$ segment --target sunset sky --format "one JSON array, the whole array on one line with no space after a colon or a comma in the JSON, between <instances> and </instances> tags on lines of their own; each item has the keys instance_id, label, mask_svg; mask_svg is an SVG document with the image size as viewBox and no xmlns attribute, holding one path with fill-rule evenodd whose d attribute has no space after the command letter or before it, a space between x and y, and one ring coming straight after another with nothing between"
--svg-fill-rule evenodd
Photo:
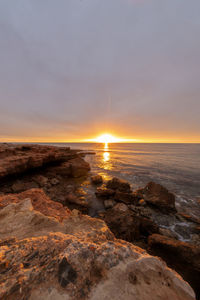
<instances>
[{"instance_id":1,"label":"sunset sky","mask_svg":"<svg viewBox=\"0 0 200 300\"><path fill-rule=\"evenodd\" d=\"M115 136L142 142L200 142L200 0L46 0L0 0L0 141L80 141L90 139L107 132Z\"/></svg>"}]
</instances>

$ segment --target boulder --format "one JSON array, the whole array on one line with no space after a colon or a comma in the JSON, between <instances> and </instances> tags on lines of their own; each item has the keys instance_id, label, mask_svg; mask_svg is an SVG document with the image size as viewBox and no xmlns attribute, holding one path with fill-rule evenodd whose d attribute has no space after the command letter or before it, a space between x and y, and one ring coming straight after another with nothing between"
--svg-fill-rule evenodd
<instances>
[{"instance_id":1,"label":"boulder","mask_svg":"<svg viewBox=\"0 0 200 300\"><path fill-rule=\"evenodd\" d=\"M153 182L149 182L143 190L140 189L136 194L138 194L138 196L142 196L143 199L148 203L160 209L164 212L168 212L172 211L174 212L176 211L175 206L175 198L174 194L170 193L167 189L159 184Z\"/></svg>"},{"instance_id":2,"label":"boulder","mask_svg":"<svg viewBox=\"0 0 200 300\"><path fill-rule=\"evenodd\" d=\"M96 185L104 183L103 182L103 177L100 175L95 175L91 177L91 180L92 184Z\"/></svg>"},{"instance_id":3,"label":"boulder","mask_svg":"<svg viewBox=\"0 0 200 300\"><path fill-rule=\"evenodd\" d=\"M13 299L20 300L24 299L37 300L49 299L70 300L78 299L87 300L104 300L108 299L119 300L129 300L133 299L148 300L152 299L195 300L194 291L178 274L166 267L164 262L149 255L143 250L122 240L116 240L103 221L85 216L79 215L69 216L62 222L55 218L46 216L39 212L34 210L30 200L25 199L17 203L10 204L1 210L0 225L0 255L1 259L0 270L0 299Z\"/></svg>"},{"instance_id":4,"label":"boulder","mask_svg":"<svg viewBox=\"0 0 200 300\"><path fill-rule=\"evenodd\" d=\"M32 178L34 182L35 181L40 187L42 187L46 186L48 182L48 178L42 175L36 175Z\"/></svg>"},{"instance_id":5,"label":"boulder","mask_svg":"<svg viewBox=\"0 0 200 300\"><path fill-rule=\"evenodd\" d=\"M118 202L122 202L126 204L135 204L137 203L137 199L133 193L129 192L122 192L117 190L114 196L114 200Z\"/></svg>"},{"instance_id":6,"label":"boulder","mask_svg":"<svg viewBox=\"0 0 200 300\"><path fill-rule=\"evenodd\" d=\"M127 193L131 192L130 186L129 182L126 181L115 177L114 178L108 181L106 185L107 188L109 189L118 190L118 191Z\"/></svg>"},{"instance_id":7,"label":"boulder","mask_svg":"<svg viewBox=\"0 0 200 300\"><path fill-rule=\"evenodd\" d=\"M158 233L159 231L159 227L150 219L145 218L143 217L137 216L130 210L129 210L128 206L122 203L118 203L111 209L109 209L104 213L103 218L107 225L117 238L123 239L130 242L134 242L140 240L147 237L153 233Z\"/></svg>"},{"instance_id":8,"label":"boulder","mask_svg":"<svg viewBox=\"0 0 200 300\"><path fill-rule=\"evenodd\" d=\"M96 197L102 199L108 199L112 197L114 197L115 193L115 191L114 190L103 187L99 187L99 189L98 187L95 193Z\"/></svg>"},{"instance_id":9,"label":"boulder","mask_svg":"<svg viewBox=\"0 0 200 300\"><path fill-rule=\"evenodd\" d=\"M149 249L150 253L159 256L164 259L165 262L167 262L168 266L176 270L184 279L188 281L195 291L196 293L197 299L200 299L200 287L199 283L200 275L200 246L193 245L189 243L179 241L175 239L157 234L154 234L149 237L148 241Z\"/></svg>"}]
</instances>

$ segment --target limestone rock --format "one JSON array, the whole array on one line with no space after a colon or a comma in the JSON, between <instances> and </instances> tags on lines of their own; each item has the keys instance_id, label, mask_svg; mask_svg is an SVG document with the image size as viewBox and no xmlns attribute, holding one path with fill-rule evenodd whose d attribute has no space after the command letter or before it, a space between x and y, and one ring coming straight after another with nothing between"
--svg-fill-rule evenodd
<instances>
[{"instance_id":1,"label":"limestone rock","mask_svg":"<svg viewBox=\"0 0 200 300\"><path fill-rule=\"evenodd\" d=\"M29 170L46 166L51 163L60 162L66 161L78 155L69 148L48 146L34 145L28 145L16 146L12 144L0 145L0 179L1 179L7 176L24 173Z\"/></svg>"},{"instance_id":2,"label":"limestone rock","mask_svg":"<svg viewBox=\"0 0 200 300\"><path fill-rule=\"evenodd\" d=\"M43 214L43 215L52 217L56 218L60 221L61 221L70 215L70 210L66 208L64 208L62 204L53 201L48 197L47 196L42 189L33 189L25 191L19 194L14 194L4 195L0 196L0 210L5 207L9 204L15 203L19 203L25 199L30 199L33 207L34 209L35 210Z\"/></svg>"},{"instance_id":3,"label":"limestone rock","mask_svg":"<svg viewBox=\"0 0 200 300\"><path fill-rule=\"evenodd\" d=\"M175 272L167 268L164 262L149 255L143 250L122 240L116 240L103 221L80 215L68 216L62 223L57 219L46 216L34 210L29 198L16 203L10 204L0 211L1 230L0 235L0 255L1 259L0 270L0 299L15 300L27 299L36 300L50 299L61 300L73 300L77 299L100 300L112 299L116 300L133 299L148 300L152 299L195 300L194 293L190 286Z\"/></svg>"}]
</instances>

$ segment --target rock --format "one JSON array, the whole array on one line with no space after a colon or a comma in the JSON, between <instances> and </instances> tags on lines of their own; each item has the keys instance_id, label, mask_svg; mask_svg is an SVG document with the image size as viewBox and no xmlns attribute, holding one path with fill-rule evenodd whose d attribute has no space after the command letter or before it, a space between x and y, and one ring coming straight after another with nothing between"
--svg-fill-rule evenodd
<instances>
[{"instance_id":1,"label":"rock","mask_svg":"<svg viewBox=\"0 0 200 300\"><path fill-rule=\"evenodd\" d=\"M200 247L189 243L183 242L164 236L158 234L154 234L148 238L148 242L150 253L161 257L167 262L168 266L176 270L184 279L188 281L195 291L197 298L198 300L200 296L200 288L199 284L200 272Z\"/></svg>"},{"instance_id":2,"label":"rock","mask_svg":"<svg viewBox=\"0 0 200 300\"><path fill-rule=\"evenodd\" d=\"M78 156L75 152L66 147L43 146L41 145L27 145L17 146L13 144L7 145L0 145L0 179L2 179L9 176L23 173L33 169L40 168L45 166L49 166L50 164L59 163L63 162Z\"/></svg>"},{"instance_id":3,"label":"rock","mask_svg":"<svg viewBox=\"0 0 200 300\"><path fill-rule=\"evenodd\" d=\"M68 162L65 162L61 163L61 164L57 166L53 166L49 168L48 167L48 172L50 176L59 175L63 177L66 177L67 178L71 176L71 164Z\"/></svg>"},{"instance_id":4,"label":"rock","mask_svg":"<svg viewBox=\"0 0 200 300\"><path fill-rule=\"evenodd\" d=\"M127 192L129 193L125 192L122 192L117 190L114 196L114 200L118 202L124 202L126 204L130 204L134 203L135 204L137 203L137 199L133 193Z\"/></svg>"},{"instance_id":5,"label":"rock","mask_svg":"<svg viewBox=\"0 0 200 300\"><path fill-rule=\"evenodd\" d=\"M78 157L78 158L73 159L69 161L71 170L71 176L75 178L80 177L87 175L87 174L90 169L90 168L89 164L85 161L84 160L84 159Z\"/></svg>"},{"instance_id":6,"label":"rock","mask_svg":"<svg viewBox=\"0 0 200 300\"><path fill-rule=\"evenodd\" d=\"M97 184L102 184L103 183L103 179L101 175L94 175L96 176L92 176L91 179L92 184L99 185Z\"/></svg>"},{"instance_id":7,"label":"rock","mask_svg":"<svg viewBox=\"0 0 200 300\"><path fill-rule=\"evenodd\" d=\"M195 299L194 293L190 286L176 273L168 268L163 261L149 255L143 250L122 240L116 240L103 221L82 215L74 216L69 215L63 222L51 217L45 216L39 212L34 210L30 200L25 199L17 203L10 204L1 210L0 226L0 255L1 259L0 286L0 299L10 299L50 300L54 299L65 300L81 299L86 300L104 300L108 299L119 300L130 300L134 298L142 300L158 299L191 300Z\"/></svg>"},{"instance_id":8,"label":"rock","mask_svg":"<svg viewBox=\"0 0 200 300\"><path fill-rule=\"evenodd\" d=\"M18 181L14 183L11 188L13 189L11 190L15 193L21 192L26 190L34 188L38 188L38 184L35 182L28 182Z\"/></svg>"},{"instance_id":9,"label":"rock","mask_svg":"<svg viewBox=\"0 0 200 300\"><path fill-rule=\"evenodd\" d=\"M134 242L142 239L146 237L150 234L159 232L159 229L157 225L151 220L143 217L137 216L130 210L129 210L128 206L122 203L118 203L111 209L106 210L103 217L104 220L110 229L114 234L117 238L123 239L130 242Z\"/></svg>"},{"instance_id":10,"label":"rock","mask_svg":"<svg viewBox=\"0 0 200 300\"><path fill-rule=\"evenodd\" d=\"M190 238L191 233L191 229L188 225L187 227L186 224L182 223L184 224L176 224L174 228L175 232L179 234L180 236L186 240L189 240Z\"/></svg>"},{"instance_id":11,"label":"rock","mask_svg":"<svg viewBox=\"0 0 200 300\"><path fill-rule=\"evenodd\" d=\"M159 232L160 234L165 236L168 237L176 239L178 239L178 238L177 234L176 234L169 229L163 228L159 228Z\"/></svg>"},{"instance_id":12,"label":"rock","mask_svg":"<svg viewBox=\"0 0 200 300\"><path fill-rule=\"evenodd\" d=\"M65 203L72 203L80 206L87 207L89 206L89 204L86 200L85 198L81 197L79 197L73 193L69 193L69 195L68 193L65 199Z\"/></svg>"},{"instance_id":13,"label":"rock","mask_svg":"<svg viewBox=\"0 0 200 300\"><path fill-rule=\"evenodd\" d=\"M33 207L34 209L35 210L43 214L43 215L56 218L61 221L66 218L70 215L70 210L66 208L64 208L62 204L53 201L48 197L47 196L42 189L32 189L26 191L19 194L14 194L4 195L0 196L0 210L10 204L15 203L19 203L24 200L26 199L30 199Z\"/></svg>"},{"instance_id":14,"label":"rock","mask_svg":"<svg viewBox=\"0 0 200 300\"><path fill-rule=\"evenodd\" d=\"M117 190L121 192L129 193L131 191L130 186L130 185L127 181L119 179L115 177L114 178L108 181L106 185L107 188L110 189Z\"/></svg>"},{"instance_id":15,"label":"rock","mask_svg":"<svg viewBox=\"0 0 200 300\"><path fill-rule=\"evenodd\" d=\"M56 185L59 184L59 180L56 178L52 178L50 181L50 182L52 185Z\"/></svg>"},{"instance_id":16,"label":"rock","mask_svg":"<svg viewBox=\"0 0 200 300\"><path fill-rule=\"evenodd\" d=\"M48 182L48 178L42 175L36 175L33 177L33 181L34 181L41 187L42 187L46 186Z\"/></svg>"},{"instance_id":17,"label":"rock","mask_svg":"<svg viewBox=\"0 0 200 300\"><path fill-rule=\"evenodd\" d=\"M171 193L165 188L159 184L157 184L153 182L149 182L143 190L139 190L139 194L140 196L142 192L143 199L148 203L155 206L165 212L174 211L176 211L175 206L175 198L174 194Z\"/></svg>"},{"instance_id":18,"label":"rock","mask_svg":"<svg viewBox=\"0 0 200 300\"><path fill-rule=\"evenodd\" d=\"M119 203L114 206L114 210L121 212L125 212L129 210L128 206L122 203Z\"/></svg>"},{"instance_id":19,"label":"rock","mask_svg":"<svg viewBox=\"0 0 200 300\"><path fill-rule=\"evenodd\" d=\"M116 203L114 200L110 199L104 201L104 205L106 209L112 208Z\"/></svg>"},{"instance_id":20,"label":"rock","mask_svg":"<svg viewBox=\"0 0 200 300\"><path fill-rule=\"evenodd\" d=\"M99 189L98 187L95 193L96 197L102 199L109 199L109 198L114 196L115 195L115 191L111 189L108 189L104 187L100 187Z\"/></svg>"}]
</instances>

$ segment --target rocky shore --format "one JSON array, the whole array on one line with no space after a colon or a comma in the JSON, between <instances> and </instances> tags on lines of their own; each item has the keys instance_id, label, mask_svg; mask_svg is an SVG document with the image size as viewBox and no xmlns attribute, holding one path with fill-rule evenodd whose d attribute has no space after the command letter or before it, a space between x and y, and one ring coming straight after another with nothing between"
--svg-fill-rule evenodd
<instances>
[{"instance_id":1,"label":"rocky shore","mask_svg":"<svg viewBox=\"0 0 200 300\"><path fill-rule=\"evenodd\" d=\"M89 165L84 159L85 153L68 148L48 146L1 144L0 150L0 299L33 300L51 299L60 300L68 299L72 300L83 299L99 300L114 299L130 299L147 300L168 299L181 300L200 299L200 220L176 212L175 196L162 186L153 182L148 183L146 187L133 192L129 183L117 178L104 182L102 177L97 174L91 174ZM88 181L94 190L92 202L82 188L82 183ZM88 213L95 200L101 204L95 218L90 217Z\"/></svg>"}]
</instances>

